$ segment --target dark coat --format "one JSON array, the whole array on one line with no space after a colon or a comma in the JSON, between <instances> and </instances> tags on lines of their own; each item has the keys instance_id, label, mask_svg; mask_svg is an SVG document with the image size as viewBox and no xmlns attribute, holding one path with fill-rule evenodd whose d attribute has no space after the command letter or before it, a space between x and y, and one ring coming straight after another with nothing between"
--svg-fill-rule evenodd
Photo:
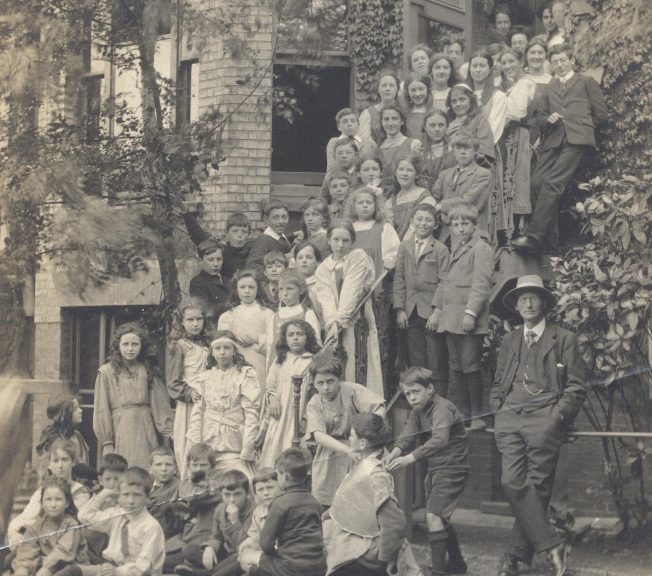
<instances>
[{"instance_id":1,"label":"dark coat","mask_svg":"<svg viewBox=\"0 0 652 576\"><path fill-rule=\"evenodd\" d=\"M287 240L284 242L277 240L266 234L262 233L251 241L249 253L246 262L246 268L262 272L264 269L263 259L266 254L273 251L277 251L287 255L293 246Z\"/></svg>"},{"instance_id":2,"label":"dark coat","mask_svg":"<svg viewBox=\"0 0 652 576\"><path fill-rule=\"evenodd\" d=\"M585 366L578 348L576 335L547 321L545 329L539 341L540 348L533 374L538 385L557 393L556 408L562 416L565 425L573 422L585 398ZM519 348L524 337L523 326L505 335L502 341L498 356L497 365L491 395L491 405L494 411L499 410L513 386L518 364ZM566 374L565 382L560 382L560 370L557 365L564 365ZM531 407L533 411L540 406L536 404Z\"/></svg>"},{"instance_id":3,"label":"dark coat","mask_svg":"<svg viewBox=\"0 0 652 576\"><path fill-rule=\"evenodd\" d=\"M595 128L606 121L608 117L608 113L604 97L597 82L590 77L576 73L562 86L560 80L556 77L551 80L543 94L537 120L542 132L542 150L559 147L565 134L568 144L595 146ZM546 119L555 112L563 116L561 120L552 125Z\"/></svg>"}]
</instances>

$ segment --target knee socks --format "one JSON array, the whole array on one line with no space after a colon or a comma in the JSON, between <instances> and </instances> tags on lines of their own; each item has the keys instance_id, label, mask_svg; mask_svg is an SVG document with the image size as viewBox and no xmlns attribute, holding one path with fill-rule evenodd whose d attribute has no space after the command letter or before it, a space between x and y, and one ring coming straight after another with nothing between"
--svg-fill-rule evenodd
<instances>
[{"instance_id":1,"label":"knee socks","mask_svg":"<svg viewBox=\"0 0 652 576\"><path fill-rule=\"evenodd\" d=\"M428 537L431 551L432 573L431 571L432 576L445 576L446 572L446 557L448 534L447 529L437 531L435 532L429 532Z\"/></svg>"},{"instance_id":2,"label":"knee socks","mask_svg":"<svg viewBox=\"0 0 652 576\"><path fill-rule=\"evenodd\" d=\"M447 547L449 563L449 572L454 574L459 573L466 573L466 564L463 558L455 528L451 523L446 522L447 540Z\"/></svg>"}]
</instances>

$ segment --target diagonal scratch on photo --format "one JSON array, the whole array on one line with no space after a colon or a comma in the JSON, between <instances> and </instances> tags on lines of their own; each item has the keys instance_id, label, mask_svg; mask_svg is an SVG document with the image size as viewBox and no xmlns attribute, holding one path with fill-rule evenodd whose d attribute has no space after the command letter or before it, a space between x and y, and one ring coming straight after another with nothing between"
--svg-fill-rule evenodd
<instances>
[{"instance_id":1,"label":"diagonal scratch on photo","mask_svg":"<svg viewBox=\"0 0 652 576\"><path fill-rule=\"evenodd\" d=\"M652 2L639 0L3 0L0 14L0 576L565 576L648 576L652 563L652 235L650 169Z\"/></svg>"}]
</instances>

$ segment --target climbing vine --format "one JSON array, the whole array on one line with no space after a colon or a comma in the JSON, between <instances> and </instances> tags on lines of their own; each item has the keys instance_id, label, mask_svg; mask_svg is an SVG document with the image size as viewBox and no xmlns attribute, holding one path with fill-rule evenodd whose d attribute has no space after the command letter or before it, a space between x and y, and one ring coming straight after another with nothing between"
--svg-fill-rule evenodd
<instances>
[{"instance_id":1,"label":"climbing vine","mask_svg":"<svg viewBox=\"0 0 652 576\"><path fill-rule=\"evenodd\" d=\"M353 65L356 90L360 97L357 101L363 101L373 97L372 90L373 82L376 75L383 67L389 66L400 67L403 47L403 2L399 0L359 0L350 4L349 15L349 28L350 52Z\"/></svg>"}]
</instances>

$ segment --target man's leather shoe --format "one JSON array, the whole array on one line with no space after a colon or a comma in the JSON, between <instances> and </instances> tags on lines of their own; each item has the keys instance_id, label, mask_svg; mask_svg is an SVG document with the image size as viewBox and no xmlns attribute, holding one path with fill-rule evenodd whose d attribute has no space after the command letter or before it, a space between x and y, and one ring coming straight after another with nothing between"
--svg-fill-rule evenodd
<instances>
[{"instance_id":1,"label":"man's leather shoe","mask_svg":"<svg viewBox=\"0 0 652 576\"><path fill-rule=\"evenodd\" d=\"M542 246L540 241L536 238L532 236L523 235L512 240L511 244L514 249L521 251L523 251L536 256L540 255L542 251Z\"/></svg>"},{"instance_id":2,"label":"man's leather shoe","mask_svg":"<svg viewBox=\"0 0 652 576\"><path fill-rule=\"evenodd\" d=\"M446 569L448 574L456 575L461 574L466 574L468 570L467 563L463 560L459 560L455 561L449 561Z\"/></svg>"},{"instance_id":3,"label":"man's leather shoe","mask_svg":"<svg viewBox=\"0 0 652 576\"><path fill-rule=\"evenodd\" d=\"M567 544L561 543L549 551L549 558L555 569L555 576L564 576L566 571L568 556L570 548Z\"/></svg>"},{"instance_id":4,"label":"man's leather shoe","mask_svg":"<svg viewBox=\"0 0 652 576\"><path fill-rule=\"evenodd\" d=\"M518 560L513 556L509 554L504 554L497 576L518 576L519 572L518 567Z\"/></svg>"}]
</instances>

